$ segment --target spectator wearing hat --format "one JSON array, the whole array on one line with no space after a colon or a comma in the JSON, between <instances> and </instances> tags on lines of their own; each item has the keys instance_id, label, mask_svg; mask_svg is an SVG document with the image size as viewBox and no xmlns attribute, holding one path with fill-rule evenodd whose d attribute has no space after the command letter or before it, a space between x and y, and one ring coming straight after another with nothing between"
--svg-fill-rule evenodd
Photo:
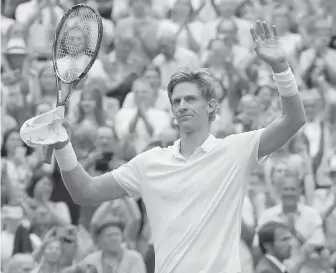
<instances>
[{"instance_id":1,"label":"spectator wearing hat","mask_svg":"<svg viewBox=\"0 0 336 273\"><path fill-rule=\"evenodd\" d=\"M91 264L96 266L98 273L112 272L121 273L125 272L134 273L146 273L146 268L143 259L139 253L133 250L129 250L122 247L123 234L124 226L121 222L114 221L110 221L101 225L95 230L94 235L100 250L91 254L79 263L82 264Z\"/></svg>"},{"instance_id":2,"label":"spectator wearing hat","mask_svg":"<svg viewBox=\"0 0 336 273\"><path fill-rule=\"evenodd\" d=\"M4 273L30 273L36 266L35 262L32 255L28 254L23 254L19 253L21 254L16 254L10 258L6 268L5 267Z\"/></svg>"}]
</instances>

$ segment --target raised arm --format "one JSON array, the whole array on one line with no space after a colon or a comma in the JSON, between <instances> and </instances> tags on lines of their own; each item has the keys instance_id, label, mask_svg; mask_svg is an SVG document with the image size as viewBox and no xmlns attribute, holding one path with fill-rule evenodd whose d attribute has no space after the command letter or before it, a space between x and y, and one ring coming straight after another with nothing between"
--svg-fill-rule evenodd
<instances>
[{"instance_id":1,"label":"raised arm","mask_svg":"<svg viewBox=\"0 0 336 273\"><path fill-rule=\"evenodd\" d=\"M294 76L288 64L285 54L280 45L278 34L275 26L273 26L273 35L270 31L266 22L257 21L256 29L251 29L251 35L256 45L255 50L260 59L269 64L273 71L273 76L275 80L281 97L282 111L281 115L263 130L260 140L259 149L259 158L270 154L280 148L290 139L294 136L297 131L305 124L306 120L305 113Z\"/></svg>"},{"instance_id":2,"label":"raised arm","mask_svg":"<svg viewBox=\"0 0 336 273\"><path fill-rule=\"evenodd\" d=\"M95 177L91 177L83 168L78 161L75 154L70 141L69 140L65 142L55 144L55 156L60 167L63 180L66 187L75 203L82 206L88 206L106 201L120 198L126 196L127 192L120 185L116 180L111 172ZM63 125L67 130L69 132L70 123L64 119Z\"/></svg>"}]
</instances>

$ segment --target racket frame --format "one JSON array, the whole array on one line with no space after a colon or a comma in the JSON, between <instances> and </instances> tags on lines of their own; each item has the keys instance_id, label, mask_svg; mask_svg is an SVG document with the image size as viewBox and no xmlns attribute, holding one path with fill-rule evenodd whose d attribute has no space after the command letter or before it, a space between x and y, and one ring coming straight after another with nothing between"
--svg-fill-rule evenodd
<instances>
[{"instance_id":1,"label":"racket frame","mask_svg":"<svg viewBox=\"0 0 336 273\"><path fill-rule=\"evenodd\" d=\"M58 101L57 106L66 105L66 104L74 89L78 84L85 76L91 68L97 57L101 45L103 33L103 26L101 17L98 11L90 6L85 4L76 4L64 14L59 23L56 29L54 40L52 48L53 65L54 71L57 77L57 99ZM97 39L98 41L94 50L90 61L83 72L79 76L78 78L71 81L69 81L63 78L58 71L56 55L57 51L58 39L63 26L66 21L71 14L81 8L87 8L91 10L95 15L97 20L98 26L98 35ZM63 100L64 101L60 100L60 85L59 80L66 84L71 84L71 88L66 96Z\"/></svg>"},{"instance_id":2,"label":"racket frame","mask_svg":"<svg viewBox=\"0 0 336 273\"><path fill-rule=\"evenodd\" d=\"M92 7L88 5L84 4L77 4L68 10L62 17L58 25L54 36L54 40L52 48L52 53L53 67L56 78L57 96L56 107L61 106L65 106L73 91L81 80L84 78L91 68L96 59L98 55L102 40L103 32L103 28L102 19L98 11ZM84 71L80 74L78 78L71 81L69 81L63 78L58 71L57 64L57 60L56 56L57 52L58 39L61 31L65 23L71 14L81 8L87 8L91 10L95 14L98 27L98 34L96 46L93 52L93 54L88 65L86 67ZM45 157L44 162L50 164L54 148L54 145L46 146ZM62 101L61 94L61 82L67 84L71 85L69 90L64 99Z\"/></svg>"}]
</instances>

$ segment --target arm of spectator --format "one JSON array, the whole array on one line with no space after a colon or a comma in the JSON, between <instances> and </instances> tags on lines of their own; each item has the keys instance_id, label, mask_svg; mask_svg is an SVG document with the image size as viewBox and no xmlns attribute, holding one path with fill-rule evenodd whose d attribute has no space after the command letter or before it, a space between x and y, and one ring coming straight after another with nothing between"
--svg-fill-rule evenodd
<instances>
[{"instance_id":1,"label":"arm of spectator","mask_svg":"<svg viewBox=\"0 0 336 273\"><path fill-rule=\"evenodd\" d=\"M312 206L316 209L317 209L321 216L323 220L327 219L330 214L336 209L336 198L334 198L333 202L326 202L327 196L329 193L326 195L325 196L324 191L318 190L317 190L314 195Z\"/></svg>"},{"instance_id":2,"label":"arm of spectator","mask_svg":"<svg viewBox=\"0 0 336 273\"><path fill-rule=\"evenodd\" d=\"M8 175L7 170L7 162L5 158L2 158L1 161L1 183L2 181L1 189L2 193L5 192L5 196L9 197L8 198L9 203L15 194L15 188L12 183Z\"/></svg>"},{"instance_id":3,"label":"arm of spectator","mask_svg":"<svg viewBox=\"0 0 336 273\"><path fill-rule=\"evenodd\" d=\"M309 74L316 60L316 53L313 48L308 48L308 49L303 51L300 55L299 58L299 62L301 77L302 79L306 79L310 76Z\"/></svg>"},{"instance_id":4,"label":"arm of spectator","mask_svg":"<svg viewBox=\"0 0 336 273\"><path fill-rule=\"evenodd\" d=\"M289 259L284 262L285 265L288 270L289 273L300 273L307 260L312 252L313 248L313 247L308 244L304 244L301 248L298 256L293 259Z\"/></svg>"},{"instance_id":5,"label":"arm of spectator","mask_svg":"<svg viewBox=\"0 0 336 273\"><path fill-rule=\"evenodd\" d=\"M127 211L131 219L130 220L127 229L127 236L130 241L130 242L135 244L137 235L141 224L141 213L139 208L136 202L131 198L126 198L128 197L124 198L123 199L123 200L126 206Z\"/></svg>"},{"instance_id":6,"label":"arm of spectator","mask_svg":"<svg viewBox=\"0 0 336 273\"><path fill-rule=\"evenodd\" d=\"M53 227L46 233L43 239L41 244L33 251L32 255L35 261L38 263L41 261L43 254L46 243L48 242L50 238L56 235L56 227Z\"/></svg>"},{"instance_id":7,"label":"arm of spectator","mask_svg":"<svg viewBox=\"0 0 336 273\"><path fill-rule=\"evenodd\" d=\"M69 209L68 205L64 202L60 201L62 202L56 202L54 205L55 207L49 210L53 213L52 214L56 222L59 226L67 226L71 224L71 218Z\"/></svg>"},{"instance_id":8,"label":"arm of spectator","mask_svg":"<svg viewBox=\"0 0 336 273\"><path fill-rule=\"evenodd\" d=\"M186 25L187 36L189 49L196 53L198 53L200 50L200 46L199 44L193 35L191 30L190 29L188 25Z\"/></svg>"},{"instance_id":9,"label":"arm of spectator","mask_svg":"<svg viewBox=\"0 0 336 273\"><path fill-rule=\"evenodd\" d=\"M148 133L151 136L153 136L154 132L154 130L153 126L150 121L149 118L147 110L143 105L140 105L138 109L138 114L143 120Z\"/></svg>"},{"instance_id":10,"label":"arm of spectator","mask_svg":"<svg viewBox=\"0 0 336 273\"><path fill-rule=\"evenodd\" d=\"M313 196L316 189L315 176L313 171L312 160L308 152L307 147L305 147L305 149L302 154L303 158L304 162L305 160L305 165L307 168L306 172L304 175L304 185L305 200L307 205L312 205L313 201Z\"/></svg>"},{"instance_id":11,"label":"arm of spectator","mask_svg":"<svg viewBox=\"0 0 336 273\"><path fill-rule=\"evenodd\" d=\"M21 22L24 23L24 28L25 40L28 40L30 33L30 29L34 22L39 19L42 18L42 10L48 6L49 5L51 5L50 1L46 0L44 0L39 3L37 8L31 15L28 19L27 22Z\"/></svg>"},{"instance_id":12,"label":"arm of spectator","mask_svg":"<svg viewBox=\"0 0 336 273\"><path fill-rule=\"evenodd\" d=\"M244 222L246 221L242 221L241 233L241 237L248 246L251 247L253 242L253 240L255 233L255 227L250 225L248 225Z\"/></svg>"},{"instance_id":13,"label":"arm of spectator","mask_svg":"<svg viewBox=\"0 0 336 273\"><path fill-rule=\"evenodd\" d=\"M106 216L107 215L109 215L111 210L111 201L107 201L107 202L102 203L95 211L91 219L90 224L91 230L93 230L95 226L96 226L100 225Z\"/></svg>"},{"instance_id":14,"label":"arm of spectator","mask_svg":"<svg viewBox=\"0 0 336 273\"><path fill-rule=\"evenodd\" d=\"M137 109L136 113L133 117L129 124L129 133L132 134L135 132L136 128L137 125L140 117L140 111L141 110Z\"/></svg>"},{"instance_id":15,"label":"arm of spectator","mask_svg":"<svg viewBox=\"0 0 336 273\"><path fill-rule=\"evenodd\" d=\"M316 246L324 245L325 241L325 237L323 227L323 221L320 215L317 210L314 210L314 211L311 215L309 224L307 226L308 232L308 236L306 236L304 244L315 245Z\"/></svg>"},{"instance_id":16,"label":"arm of spectator","mask_svg":"<svg viewBox=\"0 0 336 273\"><path fill-rule=\"evenodd\" d=\"M211 4L215 12L218 17L220 16L220 11L217 5L215 0L211 0Z\"/></svg>"}]
</instances>

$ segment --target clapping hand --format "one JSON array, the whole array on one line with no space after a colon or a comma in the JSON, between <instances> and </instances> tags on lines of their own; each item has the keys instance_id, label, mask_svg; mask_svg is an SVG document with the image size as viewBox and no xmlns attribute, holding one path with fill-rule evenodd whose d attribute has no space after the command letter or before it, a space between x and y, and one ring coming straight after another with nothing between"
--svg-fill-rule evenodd
<instances>
[{"instance_id":1,"label":"clapping hand","mask_svg":"<svg viewBox=\"0 0 336 273\"><path fill-rule=\"evenodd\" d=\"M272 67L276 67L280 64L287 64L286 56L280 44L278 33L275 25L272 26L272 34L266 22L262 22L258 20L256 24L256 29L250 29L253 41L255 42L255 51L260 59L264 61Z\"/></svg>"}]
</instances>

